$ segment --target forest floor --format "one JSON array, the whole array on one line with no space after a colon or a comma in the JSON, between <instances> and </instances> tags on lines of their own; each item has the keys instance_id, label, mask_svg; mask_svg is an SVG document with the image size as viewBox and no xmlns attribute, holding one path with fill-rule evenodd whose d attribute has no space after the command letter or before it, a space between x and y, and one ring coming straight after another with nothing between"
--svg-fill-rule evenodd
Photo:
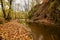
<instances>
[{"instance_id":1,"label":"forest floor","mask_svg":"<svg viewBox=\"0 0 60 40\"><path fill-rule=\"evenodd\" d=\"M13 20L13 21L0 25L0 40L33 40L33 38L31 34L31 29L30 29L24 25L17 22L17 20Z\"/></svg>"}]
</instances>

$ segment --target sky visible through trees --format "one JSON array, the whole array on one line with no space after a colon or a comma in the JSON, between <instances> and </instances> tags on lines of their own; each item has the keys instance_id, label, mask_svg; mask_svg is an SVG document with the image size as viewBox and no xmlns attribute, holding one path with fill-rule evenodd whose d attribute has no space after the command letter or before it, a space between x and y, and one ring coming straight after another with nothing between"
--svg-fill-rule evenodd
<instances>
[{"instance_id":1,"label":"sky visible through trees","mask_svg":"<svg viewBox=\"0 0 60 40\"><path fill-rule=\"evenodd\" d=\"M12 9L14 9L14 11L26 11L26 10L30 10L31 9L32 5L34 6L34 5L36 5L36 0L13 0L13 2L12 2ZM9 9L9 6L8 5L5 6L5 8ZM39 1L40 2L40 5L43 1L42 0ZM8 2L8 0L5 0L6 3ZM1 10L1 5L0 5L0 10ZM2 4L0 3L0 4Z\"/></svg>"}]
</instances>

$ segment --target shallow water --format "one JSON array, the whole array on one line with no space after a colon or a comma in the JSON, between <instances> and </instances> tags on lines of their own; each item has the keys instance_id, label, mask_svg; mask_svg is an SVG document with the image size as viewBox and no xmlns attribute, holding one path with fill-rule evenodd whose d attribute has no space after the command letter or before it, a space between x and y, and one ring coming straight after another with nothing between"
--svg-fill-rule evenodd
<instances>
[{"instance_id":1,"label":"shallow water","mask_svg":"<svg viewBox=\"0 0 60 40\"><path fill-rule=\"evenodd\" d=\"M57 28L53 25L47 25L35 23L30 23L27 25L31 28L33 36L34 36L34 40L59 40L59 35L58 37L60 30L57 29L59 28Z\"/></svg>"}]
</instances>

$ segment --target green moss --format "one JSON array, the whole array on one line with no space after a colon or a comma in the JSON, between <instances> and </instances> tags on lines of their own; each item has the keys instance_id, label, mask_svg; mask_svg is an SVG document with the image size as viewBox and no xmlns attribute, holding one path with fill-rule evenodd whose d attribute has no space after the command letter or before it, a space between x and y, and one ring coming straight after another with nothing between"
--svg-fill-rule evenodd
<instances>
[{"instance_id":1,"label":"green moss","mask_svg":"<svg viewBox=\"0 0 60 40\"><path fill-rule=\"evenodd\" d=\"M54 8L54 6L56 2L56 1L52 2L51 2L48 8L49 12L52 8L53 6Z\"/></svg>"},{"instance_id":2,"label":"green moss","mask_svg":"<svg viewBox=\"0 0 60 40\"><path fill-rule=\"evenodd\" d=\"M60 5L56 8L59 10L60 10Z\"/></svg>"},{"instance_id":3,"label":"green moss","mask_svg":"<svg viewBox=\"0 0 60 40\"><path fill-rule=\"evenodd\" d=\"M3 12L0 12L0 17L3 17Z\"/></svg>"}]
</instances>

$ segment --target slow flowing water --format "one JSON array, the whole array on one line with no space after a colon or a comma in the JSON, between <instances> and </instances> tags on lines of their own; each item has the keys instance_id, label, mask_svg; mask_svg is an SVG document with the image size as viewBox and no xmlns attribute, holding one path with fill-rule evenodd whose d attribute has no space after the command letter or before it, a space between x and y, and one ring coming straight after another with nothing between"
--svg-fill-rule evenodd
<instances>
[{"instance_id":1,"label":"slow flowing water","mask_svg":"<svg viewBox=\"0 0 60 40\"><path fill-rule=\"evenodd\" d=\"M57 35L59 35L58 30L60 32L54 25L47 25L35 23L30 23L27 25L31 28L33 36L34 36L34 40L59 40L59 36Z\"/></svg>"}]
</instances>

